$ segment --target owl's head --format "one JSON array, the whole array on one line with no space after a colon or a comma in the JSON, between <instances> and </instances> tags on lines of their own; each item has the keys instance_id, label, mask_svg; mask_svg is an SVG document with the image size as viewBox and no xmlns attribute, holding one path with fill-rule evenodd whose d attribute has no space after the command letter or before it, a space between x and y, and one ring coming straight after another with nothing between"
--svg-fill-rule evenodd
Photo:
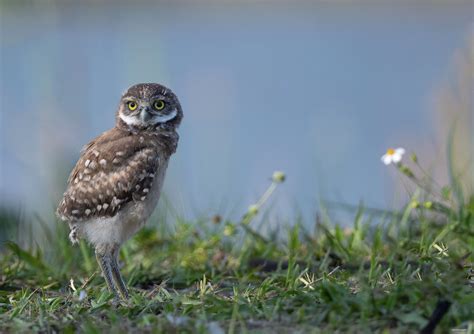
<instances>
[{"instance_id":1,"label":"owl's head","mask_svg":"<svg viewBox=\"0 0 474 334\"><path fill-rule=\"evenodd\" d=\"M122 95L117 113L117 127L134 130L173 129L178 127L183 116L181 106L175 94L169 89L157 83L141 83L132 86Z\"/></svg>"}]
</instances>

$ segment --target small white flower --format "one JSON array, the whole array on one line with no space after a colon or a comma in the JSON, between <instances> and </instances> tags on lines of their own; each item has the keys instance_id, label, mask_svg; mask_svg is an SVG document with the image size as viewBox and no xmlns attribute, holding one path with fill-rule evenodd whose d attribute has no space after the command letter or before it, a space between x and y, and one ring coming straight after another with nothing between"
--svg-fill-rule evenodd
<instances>
[{"instance_id":1,"label":"small white flower","mask_svg":"<svg viewBox=\"0 0 474 334\"><path fill-rule=\"evenodd\" d=\"M388 165L392 163L399 163L402 159L403 154L404 156L405 151L406 150L402 148L392 149L394 148L389 148L385 154L381 157L382 162L386 165Z\"/></svg>"}]
</instances>

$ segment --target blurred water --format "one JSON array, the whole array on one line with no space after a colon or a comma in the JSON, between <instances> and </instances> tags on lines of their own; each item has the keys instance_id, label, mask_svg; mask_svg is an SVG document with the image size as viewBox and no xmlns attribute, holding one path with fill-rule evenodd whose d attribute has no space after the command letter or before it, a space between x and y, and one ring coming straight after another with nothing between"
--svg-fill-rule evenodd
<instances>
[{"instance_id":1,"label":"blurred water","mask_svg":"<svg viewBox=\"0 0 474 334\"><path fill-rule=\"evenodd\" d=\"M433 122L433 91L443 79L456 49L463 46L472 22L471 2L444 4L365 4L339 5L294 3L289 1L272 5L264 3L258 5L240 4L215 5L211 2L199 6L185 3L179 5L140 3L134 5L120 4L17 5L1 5L1 79L0 190L1 202L49 215L65 186L65 180L83 144L112 126L119 96L129 85L139 82L161 82L172 88L180 98L185 114L178 151L169 167L164 191L176 210L187 217L218 213L239 216L268 185L268 177L277 169L287 172L287 182L279 189L274 204L276 211L287 217L298 211L311 218L320 198L355 203L362 200L370 206L385 207L394 205L393 173L380 163L380 157L388 146L400 146L433 154L440 149L433 144L437 135Z\"/></svg>"}]
</instances>

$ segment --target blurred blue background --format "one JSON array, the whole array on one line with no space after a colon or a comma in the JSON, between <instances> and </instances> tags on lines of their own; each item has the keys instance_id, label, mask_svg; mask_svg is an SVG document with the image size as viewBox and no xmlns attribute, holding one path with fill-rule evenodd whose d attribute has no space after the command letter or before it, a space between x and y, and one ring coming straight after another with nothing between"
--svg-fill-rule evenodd
<instances>
[{"instance_id":1,"label":"blurred blue background","mask_svg":"<svg viewBox=\"0 0 474 334\"><path fill-rule=\"evenodd\" d=\"M1 79L0 192L1 204L50 217L66 185L66 178L84 144L114 125L114 114L120 95L128 86L140 82L158 82L169 86L180 98L185 115L180 131L181 138L178 150L169 167L165 185L166 201L181 215L189 218L215 214L237 218L264 191L274 170L286 171L287 180L273 199L273 209L282 217L293 217L297 212L311 220L321 199L356 204L361 200L369 206L384 208L394 206L406 193L395 190L396 173L382 164L379 159L388 147L401 146L425 156L428 163L435 163L440 156L439 127L444 123L436 115L434 105L436 90L443 83L456 51L466 45L473 22L472 2L396 2L315 3L294 1L248 3L243 1L189 3L107 2L10 2L1 3Z\"/></svg>"}]
</instances>

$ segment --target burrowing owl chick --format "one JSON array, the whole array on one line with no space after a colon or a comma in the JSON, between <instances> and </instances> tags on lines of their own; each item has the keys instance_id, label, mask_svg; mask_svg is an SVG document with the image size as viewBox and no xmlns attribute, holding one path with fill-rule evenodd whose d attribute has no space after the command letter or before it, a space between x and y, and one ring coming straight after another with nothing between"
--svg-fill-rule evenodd
<instances>
[{"instance_id":1,"label":"burrowing owl chick","mask_svg":"<svg viewBox=\"0 0 474 334\"><path fill-rule=\"evenodd\" d=\"M97 259L109 288L116 296L120 295L124 299L128 298L128 293L121 277L117 263L117 258L120 246L145 224L158 202L169 159L176 150L179 137L176 131L183 117L181 106L175 94L164 86L154 83L145 83L132 86L122 96L116 115L115 127L96 138L84 147L80 157L68 180L68 185L57 211L58 216L63 220L68 222L71 230L69 237L74 244L80 238L84 238L94 246Z\"/></svg>"}]
</instances>

